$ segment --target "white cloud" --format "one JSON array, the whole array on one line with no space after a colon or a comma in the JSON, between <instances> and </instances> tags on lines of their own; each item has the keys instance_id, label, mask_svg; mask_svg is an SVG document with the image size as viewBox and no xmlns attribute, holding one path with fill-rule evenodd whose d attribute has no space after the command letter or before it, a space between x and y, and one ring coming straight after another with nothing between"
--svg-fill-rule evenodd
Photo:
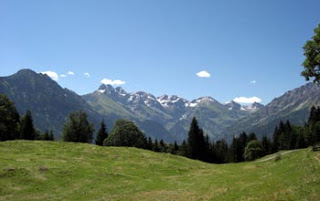
<instances>
[{"instance_id":1,"label":"white cloud","mask_svg":"<svg viewBox=\"0 0 320 201\"><path fill-rule=\"evenodd\" d=\"M84 76L88 78L90 77L90 74L88 73L84 73Z\"/></svg>"},{"instance_id":2,"label":"white cloud","mask_svg":"<svg viewBox=\"0 0 320 201\"><path fill-rule=\"evenodd\" d=\"M44 71L42 72L41 73L41 74L45 74L51 78L52 79L56 81L58 81L59 77L57 73L52 71Z\"/></svg>"},{"instance_id":3,"label":"white cloud","mask_svg":"<svg viewBox=\"0 0 320 201\"><path fill-rule=\"evenodd\" d=\"M256 80L253 80L249 82L252 84L256 84Z\"/></svg>"},{"instance_id":4,"label":"white cloud","mask_svg":"<svg viewBox=\"0 0 320 201\"><path fill-rule=\"evenodd\" d=\"M101 83L107 85L111 85L115 86L119 85L123 85L127 82L120 80L113 80L105 78L101 80Z\"/></svg>"},{"instance_id":5,"label":"white cloud","mask_svg":"<svg viewBox=\"0 0 320 201\"><path fill-rule=\"evenodd\" d=\"M70 75L74 76L76 74L74 72L70 71L68 71L67 74Z\"/></svg>"},{"instance_id":6,"label":"white cloud","mask_svg":"<svg viewBox=\"0 0 320 201\"><path fill-rule=\"evenodd\" d=\"M64 74L60 74L61 79L62 78L65 78L67 76Z\"/></svg>"},{"instance_id":7,"label":"white cloud","mask_svg":"<svg viewBox=\"0 0 320 201\"><path fill-rule=\"evenodd\" d=\"M260 103L262 100L259 98L255 96L253 97L237 97L232 100L238 103L245 103L243 104L253 103L255 102Z\"/></svg>"},{"instance_id":8,"label":"white cloud","mask_svg":"<svg viewBox=\"0 0 320 201\"><path fill-rule=\"evenodd\" d=\"M211 74L209 72L205 71L201 71L195 74L198 75L196 76L203 78L207 78L211 77Z\"/></svg>"}]
</instances>

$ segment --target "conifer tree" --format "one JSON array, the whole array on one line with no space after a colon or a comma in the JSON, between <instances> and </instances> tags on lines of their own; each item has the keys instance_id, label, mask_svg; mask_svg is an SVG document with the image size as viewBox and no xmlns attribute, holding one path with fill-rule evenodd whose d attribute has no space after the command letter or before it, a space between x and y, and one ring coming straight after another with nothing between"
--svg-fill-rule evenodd
<instances>
[{"instance_id":1,"label":"conifer tree","mask_svg":"<svg viewBox=\"0 0 320 201\"><path fill-rule=\"evenodd\" d=\"M159 143L160 147L160 152L165 152L163 153L167 152L167 146L162 139L161 139Z\"/></svg>"},{"instance_id":2,"label":"conifer tree","mask_svg":"<svg viewBox=\"0 0 320 201\"><path fill-rule=\"evenodd\" d=\"M270 141L266 135L265 134L262 138L261 147L262 145L262 155L267 155L272 153L272 146Z\"/></svg>"},{"instance_id":3,"label":"conifer tree","mask_svg":"<svg viewBox=\"0 0 320 201\"><path fill-rule=\"evenodd\" d=\"M172 154L177 154L179 150L179 147L176 141L175 140L173 147L171 151Z\"/></svg>"},{"instance_id":4,"label":"conifer tree","mask_svg":"<svg viewBox=\"0 0 320 201\"><path fill-rule=\"evenodd\" d=\"M151 137L148 137L147 146L146 148L149 150L153 150L153 143Z\"/></svg>"},{"instance_id":5,"label":"conifer tree","mask_svg":"<svg viewBox=\"0 0 320 201\"><path fill-rule=\"evenodd\" d=\"M153 146L153 151L157 152L161 151L160 150L159 146L158 141L156 138Z\"/></svg>"},{"instance_id":6,"label":"conifer tree","mask_svg":"<svg viewBox=\"0 0 320 201\"><path fill-rule=\"evenodd\" d=\"M192 120L190 127L190 129L188 135L188 156L191 158L196 159L200 159L201 157L202 152L201 148L202 149L201 145L203 145L202 141L204 141L203 137L203 133L200 129L198 125L198 123L195 117Z\"/></svg>"},{"instance_id":7,"label":"conifer tree","mask_svg":"<svg viewBox=\"0 0 320 201\"><path fill-rule=\"evenodd\" d=\"M36 131L34 127L32 115L30 110L27 110L25 115L26 116L22 117L21 124L21 129L20 133L21 135L21 139L31 140L35 140L37 136L36 135Z\"/></svg>"},{"instance_id":8,"label":"conifer tree","mask_svg":"<svg viewBox=\"0 0 320 201\"><path fill-rule=\"evenodd\" d=\"M256 134L254 133L250 133L247 140L248 142L253 140L257 140Z\"/></svg>"},{"instance_id":9,"label":"conifer tree","mask_svg":"<svg viewBox=\"0 0 320 201\"><path fill-rule=\"evenodd\" d=\"M108 136L106 125L103 119L100 124L100 127L97 134L96 141L95 140L96 144L97 145L102 146L104 141Z\"/></svg>"}]
</instances>

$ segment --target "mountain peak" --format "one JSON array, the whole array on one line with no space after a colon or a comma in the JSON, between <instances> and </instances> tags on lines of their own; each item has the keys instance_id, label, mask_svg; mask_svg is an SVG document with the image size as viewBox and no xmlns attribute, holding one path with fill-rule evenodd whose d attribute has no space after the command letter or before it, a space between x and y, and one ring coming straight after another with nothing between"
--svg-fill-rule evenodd
<instances>
[{"instance_id":1,"label":"mountain peak","mask_svg":"<svg viewBox=\"0 0 320 201\"><path fill-rule=\"evenodd\" d=\"M114 86L108 85L103 84L99 86L101 87L98 88L98 92L103 93L108 92L106 93L110 93L109 94L114 92L116 90L112 87Z\"/></svg>"}]
</instances>

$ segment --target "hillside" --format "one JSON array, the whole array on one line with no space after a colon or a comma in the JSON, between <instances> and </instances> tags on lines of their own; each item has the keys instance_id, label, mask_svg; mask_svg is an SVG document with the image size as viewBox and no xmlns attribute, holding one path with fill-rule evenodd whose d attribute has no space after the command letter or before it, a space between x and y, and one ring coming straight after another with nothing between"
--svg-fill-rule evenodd
<instances>
[{"instance_id":1,"label":"hillside","mask_svg":"<svg viewBox=\"0 0 320 201\"><path fill-rule=\"evenodd\" d=\"M59 138L65 120L66 120L69 113L81 110L85 111L88 115L89 119L97 126L103 118L108 119L97 113L78 95L74 92L68 89L64 89L54 81L46 75L41 74L28 69L23 69L12 75L7 77L0 77L0 93L5 94L13 101L20 115L24 115L27 109L31 110L36 127L43 132L47 129L53 130L56 138Z\"/></svg>"},{"instance_id":2,"label":"hillside","mask_svg":"<svg viewBox=\"0 0 320 201\"><path fill-rule=\"evenodd\" d=\"M313 105L318 107L320 104L320 85L311 83L309 83L297 88L289 91L285 93L281 96L274 99L268 104L264 107L244 118L243 118L236 122L225 131L225 135L232 136L238 134L243 131L250 132L254 132L260 137L265 134L269 136L272 136L274 130L281 120L285 122L285 121L289 120L291 124L298 125L302 125L306 122L309 117L310 113L310 109Z\"/></svg>"},{"instance_id":3,"label":"hillside","mask_svg":"<svg viewBox=\"0 0 320 201\"><path fill-rule=\"evenodd\" d=\"M0 200L144 200L273 200L320 200L320 162L313 157L320 154L304 149L284 155L280 161L269 160L265 162L251 162L235 164L215 165L200 162L177 156L152 152L133 148L99 147L94 145L57 142L25 141L9 141L0 143Z\"/></svg>"}]
</instances>

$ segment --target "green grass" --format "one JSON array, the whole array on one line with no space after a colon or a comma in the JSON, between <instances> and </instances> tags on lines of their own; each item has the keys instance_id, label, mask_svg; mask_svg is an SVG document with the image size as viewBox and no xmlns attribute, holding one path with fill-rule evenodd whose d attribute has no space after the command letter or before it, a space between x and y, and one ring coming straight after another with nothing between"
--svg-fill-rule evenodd
<instances>
[{"instance_id":1,"label":"green grass","mask_svg":"<svg viewBox=\"0 0 320 201\"><path fill-rule=\"evenodd\" d=\"M320 200L320 162L314 158L320 152L313 152L308 149L303 149L284 155L280 161L250 162L235 164L216 165L204 163L169 154L155 153L134 148L99 147L94 145L57 142L25 141L9 141L0 143L0 200L111 200L124 200L128 201L135 200L171 200L175 201L184 200L309 200Z\"/></svg>"}]
</instances>

